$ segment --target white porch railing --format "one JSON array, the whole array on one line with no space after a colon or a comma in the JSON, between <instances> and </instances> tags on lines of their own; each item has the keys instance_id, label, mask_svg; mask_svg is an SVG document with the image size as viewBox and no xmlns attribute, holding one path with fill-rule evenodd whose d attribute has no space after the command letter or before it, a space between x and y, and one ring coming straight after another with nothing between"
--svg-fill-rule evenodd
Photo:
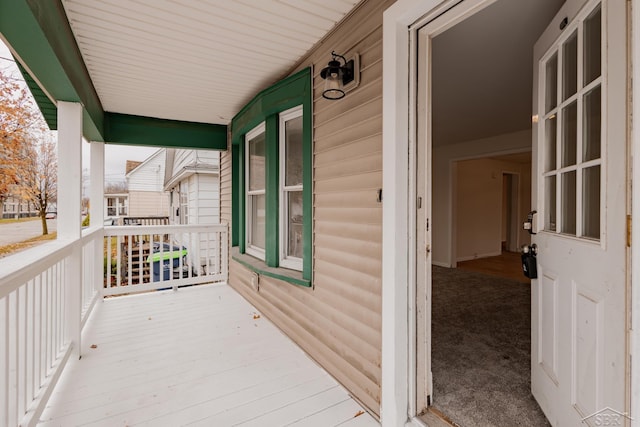
<instances>
[{"instance_id":1,"label":"white porch railing","mask_svg":"<svg viewBox=\"0 0 640 427\"><path fill-rule=\"evenodd\" d=\"M75 241L55 241L4 259L0 263L0 425L35 425L57 380L73 349L79 345L72 337L77 336L99 295L95 280L87 276L96 269L94 246L102 240L102 228L84 231L82 239ZM81 289L73 289L73 284L80 282L71 278L74 266L79 266L84 273ZM82 301L82 307L74 307L74 301ZM82 262L73 259L82 256Z\"/></svg>"},{"instance_id":2,"label":"white porch railing","mask_svg":"<svg viewBox=\"0 0 640 427\"><path fill-rule=\"evenodd\" d=\"M228 225L210 225L135 226L105 227L105 269L103 295L113 295L169 288L227 280L228 234Z\"/></svg>"},{"instance_id":3,"label":"white porch railing","mask_svg":"<svg viewBox=\"0 0 640 427\"><path fill-rule=\"evenodd\" d=\"M58 240L0 260L0 426L35 426L67 361L72 354L79 356L81 332L97 300L103 295L110 295L227 280L228 230L226 224L208 226L102 227L83 231L81 239L70 241ZM158 274L157 281L153 281L154 263ZM140 275L135 281L136 267Z\"/></svg>"}]
</instances>

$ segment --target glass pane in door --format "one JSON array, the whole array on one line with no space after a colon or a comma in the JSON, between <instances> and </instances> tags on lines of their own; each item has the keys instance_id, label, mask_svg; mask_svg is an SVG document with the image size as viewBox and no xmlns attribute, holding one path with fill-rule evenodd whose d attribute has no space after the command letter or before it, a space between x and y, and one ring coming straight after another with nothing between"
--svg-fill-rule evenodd
<instances>
[{"instance_id":1,"label":"glass pane in door","mask_svg":"<svg viewBox=\"0 0 640 427\"><path fill-rule=\"evenodd\" d=\"M562 160L561 165L564 167L576 164L577 138L577 103L573 102L562 110Z\"/></svg>"},{"instance_id":2,"label":"glass pane in door","mask_svg":"<svg viewBox=\"0 0 640 427\"><path fill-rule=\"evenodd\" d=\"M576 93L577 89L577 32L574 32L564 44L563 47L563 56L562 79L563 89L562 87L563 99L564 101Z\"/></svg>"},{"instance_id":3,"label":"glass pane in door","mask_svg":"<svg viewBox=\"0 0 640 427\"><path fill-rule=\"evenodd\" d=\"M562 221L561 232L567 234L576 235L576 206L577 202L576 197L576 170L562 174L561 182L561 210L562 208L561 217Z\"/></svg>"},{"instance_id":4,"label":"glass pane in door","mask_svg":"<svg viewBox=\"0 0 640 427\"><path fill-rule=\"evenodd\" d=\"M583 201L582 224L582 235L589 238L600 239L600 207L601 181L600 166L595 166L583 170L582 195Z\"/></svg>"},{"instance_id":5,"label":"glass pane in door","mask_svg":"<svg viewBox=\"0 0 640 427\"><path fill-rule=\"evenodd\" d=\"M557 217L556 208L556 175L545 178L545 230L550 231L555 231L557 230L556 226L557 222L556 215Z\"/></svg>"},{"instance_id":6,"label":"glass pane in door","mask_svg":"<svg viewBox=\"0 0 640 427\"><path fill-rule=\"evenodd\" d=\"M587 93L584 97L583 107L584 111L583 118L583 162L600 158L601 148L601 88L599 86Z\"/></svg>"},{"instance_id":7,"label":"glass pane in door","mask_svg":"<svg viewBox=\"0 0 640 427\"><path fill-rule=\"evenodd\" d=\"M584 21L584 41L583 45L584 59L584 69L583 73L584 87L601 75L601 57L602 53L601 48L601 8L599 7Z\"/></svg>"},{"instance_id":8,"label":"glass pane in door","mask_svg":"<svg viewBox=\"0 0 640 427\"><path fill-rule=\"evenodd\" d=\"M557 148L556 141L557 123L556 116L552 115L549 119L546 120L545 125L546 151L545 149L545 171L551 171L556 169L556 160L557 156L556 149Z\"/></svg>"},{"instance_id":9,"label":"glass pane in door","mask_svg":"<svg viewBox=\"0 0 640 427\"><path fill-rule=\"evenodd\" d=\"M545 76L546 85L545 96L545 113L549 112L557 106L557 81L558 56L556 52L547 62L545 69L546 69Z\"/></svg>"}]
</instances>

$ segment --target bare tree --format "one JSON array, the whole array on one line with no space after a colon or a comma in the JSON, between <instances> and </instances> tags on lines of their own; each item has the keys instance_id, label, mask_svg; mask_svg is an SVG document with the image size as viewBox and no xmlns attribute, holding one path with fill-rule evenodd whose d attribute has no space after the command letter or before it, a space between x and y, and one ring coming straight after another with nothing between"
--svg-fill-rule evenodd
<instances>
[{"instance_id":1,"label":"bare tree","mask_svg":"<svg viewBox=\"0 0 640 427\"><path fill-rule=\"evenodd\" d=\"M46 221L46 216L49 205L57 200L57 167L56 142L51 132L45 132L37 139L33 141L26 147L25 152L24 166L19 175L19 186L22 196L31 202L35 207L39 214L42 224L42 235L48 234L48 229Z\"/></svg>"},{"instance_id":2,"label":"bare tree","mask_svg":"<svg viewBox=\"0 0 640 427\"><path fill-rule=\"evenodd\" d=\"M126 181L122 182L114 181L113 182L109 182L105 184L104 193L107 194L112 194L127 193L128 191L128 186Z\"/></svg>"},{"instance_id":3,"label":"bare tree","mask_svg":"<svg viewBox=\"0 0 640 427\"><path fill-rule=\"evenodd\" d=\"M24 151L28 140L32 139L34 133L39 134L43 132L45 128L44 120L35 106L28 90L6 71L0 69L0 202L4 201L13 191L18 181L18 173L23 169Z\"/></svg>"}]
</instances>

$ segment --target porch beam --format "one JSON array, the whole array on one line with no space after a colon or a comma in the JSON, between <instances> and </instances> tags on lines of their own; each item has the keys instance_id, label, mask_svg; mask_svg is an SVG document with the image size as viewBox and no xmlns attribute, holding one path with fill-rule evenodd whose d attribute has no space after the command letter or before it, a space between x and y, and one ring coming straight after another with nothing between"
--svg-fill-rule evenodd
<instances>
[{"instance_id":1,"label":"porch beam","mask_svg":"<svg viewBox=\"0 0 640 427\"><path fill-rule=\"evenodd\" d=\"M60 101L58 105L58 201L58 239L73 242L80 242L81 238L82 156L82 104ZM82 302L81 281L83 276L82 267L82 248L80 244L73 245L71 256L67 257L65 263L66 276L65 291L68 319L65 332L66 338L72 342L74 355L79 358L81 345L81 322Z\"/></svg>"},{"instance_id":2,"label":"porch beam","mask_svg":"<svg viewBox=\"0 0 640 427\"><path fill-rule=\"evenodd\" d=\"M107 112L105 114L104 129L105 141L112 144L142 145L147 146L175 148L227 150L227 126L212 124L171 120L123 114Z\"/></svg>"},{"instance_id":3,"label":"porch beam","mask_svg":"<svg viewBox=\"0 0 640 427\"><path fill-rule=\"evenodd\" d=\"M104 114L103 109L79 50L60 0L39 1L35 0L14 0L0 2L0 33L10 47L12 53L51 101L55 104L57 100L80 103L84 106L83 113L84 134L91 140L103 141L103 126Z\"/></svg>"}]
</instances>

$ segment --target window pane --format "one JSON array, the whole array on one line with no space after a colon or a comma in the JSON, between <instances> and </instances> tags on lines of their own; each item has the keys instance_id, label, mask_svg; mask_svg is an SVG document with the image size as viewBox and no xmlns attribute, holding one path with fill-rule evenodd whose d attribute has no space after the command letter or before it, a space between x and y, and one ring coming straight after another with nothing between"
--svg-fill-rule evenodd
<instances>
[{"instance_id":1,"label":"window pane","mask_svg":"<svg viewBox=\"0 0 640 427\"><path fill-rule=\"evenodd\" d=\"M584 98L584 105L583 154L583 161L587 161L599 158L601 151L601 89L599 86L586 94Z\"/></svg>"},{"instance_id":2,"label":"window pane","mask_svg":"<svg viewBox=\"0 0 640 427\"><path fill-rule=\"evenodd\" d=\"M302 185L302 170L303 166L302 143L302 136L303 124L302 117L299 117L289 120L285 124L285 147L286 163L285 186L289 186Z\"/></svg>"},{"instance_id":3,"label":"window pane","mask_svg":"<svg viewBox=\"0 0 640 427\"><path fill-rule=\"evenodd\" d=\"M265 136L264 132L249 140L249 191L265 189Z\"/></svg>"},{"instance_id":4,"label":"window pane","mask_svg":"<svg viewBox=\"0 0 640 427\"><path fill-rule=\"evenodd\" d=\"M256 195L250 196L251 200L251 238L250 245L264 249L265 247L266 236L265 229L265 195Z\"/></svg>"},{"instance_id":5,"label":"window pane","mask_svg":"<svg viewBox=\"0 0 640 427\"><path fill-rule=\"evenodd\" d=\"M549 60L546 65L546 75L545 80L546 80L545 103L545 113L547 113L557 106L557 67L558 63L557 52Z\"/></svg>"},{"instance_id":6,"label":"window pane","mask_svg":"<svg viewBox=\"0 0 640 427\"><path fill-rule=\"evenodd\" d=\"M545 230L552 231L557 231L556 224L556 175L545 178Z\"/></svg>"},{"instance_id":7,"label":"window pane","mask_svg":"<svg viewBox=\"0 0 640 427\"><path fill-rule=\"evenodd\" d=\"M563 83L563 87L562 91L563 95L563 100L565 100L577 92L577 33L575 33L563 44L563 74L562 79Z\"/></svg>"},{"instance_id":8,"label":"window pane","mask_svg":"<svg viewBox=\"0 0 640 427\"><path fill-rule=\"evenodd\" d=\"M287 256L302 258L303 234L303 222L302 197L303 193L299 190L294 192L287 192L288 196L288 245Z\"/></svg>"},{"instance_id":9,"label":"window pane","mask_svg":"<svg viewBox=\"0 0 640 427\"><path fill-rule=\"evenodd\" d=\"M601 75L601 10L599 6L584 22L584 85L588 84Z\"/></svg>"},{"instance_id":10,"label":"window pane","mask_svg":"<svg viewBox=\"0 0 640 427\"><path fill-rule=\"evenodd\" d=\"M546 152L545 171L550 171L556 169L556 156L557 158L556 147L557 147L556 142L557 120L555 114L545 121Z\"/></svg>"},{"instance_id":11,"label":"window pane","mask_svg":"<svg viewBox=\"0 0 640 427\"><path fill-rule=\"evenodd\" d=\"M561 195L562 221L561 231L562 233L576 235L576 171L572 171L562 174L561 186L562 184Z\"/></svg>"},{"instance_id":12,"label":"window pane","mask_svg":"<svg viewBox=\"0 0 640 427\"><path fill-rule=\"evenodd\" d=\"M577 105L575 101L563 109L562 124L562 167L564 167L576 164L577 136Z\"/></svg>"},{"instance_id":13,"label":"window pane","mask_svg":"<svg viewBox=\"0 0 640 427\"><path fill-rule=\"evenodd\" d=\"M582 231L583 236L598 239L600 238L600 165L583 170L583 175L582 196L583 194Z\"/></svg>"}]
</instances>

